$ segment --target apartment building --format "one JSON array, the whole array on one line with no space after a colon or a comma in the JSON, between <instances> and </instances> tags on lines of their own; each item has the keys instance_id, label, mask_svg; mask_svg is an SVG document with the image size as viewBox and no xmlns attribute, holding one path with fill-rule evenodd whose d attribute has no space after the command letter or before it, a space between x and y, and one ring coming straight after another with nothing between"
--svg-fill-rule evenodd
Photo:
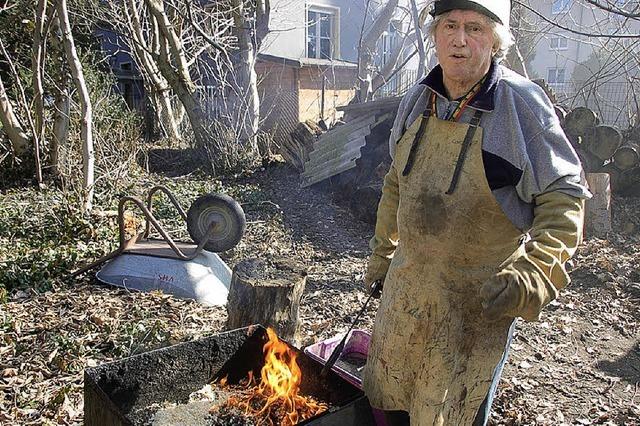
<instances>
[{"instance_id":1,"label":"apartment building","mask_svg":"<svg viewBox=\"0 0 640 426\"><path fill-rule=\"evenodd\" d=\"M638 54L640 50L640 41L635 35L640 34L640 21L622 15L637 6L637 0L612 0L599 3L612 10L605 10L585 0L530 0L530 9L524 9L525 19L530 25L522 33L532 37L532 48L527 52L522 52L528 64L528 71L531 78L544 78L557 93L559 98L570 106L584 105L596 110L600 115L601 121L624 127L637 119L638 108L635 93L640 94L638 82ZM623 13L614 13L616 9Z\"/></svg>"}]
</instances>

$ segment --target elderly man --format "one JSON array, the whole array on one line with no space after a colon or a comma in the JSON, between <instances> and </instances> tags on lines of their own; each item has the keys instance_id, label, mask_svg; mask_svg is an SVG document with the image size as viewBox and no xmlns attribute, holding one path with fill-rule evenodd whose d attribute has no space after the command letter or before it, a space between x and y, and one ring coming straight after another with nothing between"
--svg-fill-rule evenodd
<instances>
[{"instance_id":1,"label":"elderly man","mask_svg":"<svg viewBox=\"0 0 640 426\"><path fill-rule=\"evenodd\" d=\"M364 388L373 406L386 410L388 424L433 425L458 425L485 424L513 331L514 317L537 320L541 310L570 281L564 266L581 240L584 200L590 196L581 177L581 164L562 130L551 103L539 86L498 64L513 41L509 29L510 0L438 0L434 5L430 30L439 63L423 81L413 87L401 101L389 142L393 161L384 183L365 283L385 280L364 375Z\"/></svg>"}]
</instances>

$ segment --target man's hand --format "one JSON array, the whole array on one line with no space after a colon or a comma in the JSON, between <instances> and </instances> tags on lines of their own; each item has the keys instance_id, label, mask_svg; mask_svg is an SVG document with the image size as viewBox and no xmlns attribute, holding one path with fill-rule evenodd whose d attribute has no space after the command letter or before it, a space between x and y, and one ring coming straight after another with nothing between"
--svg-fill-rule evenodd
<instances>
[{"instance_id":1,"label":"man's hand","mask_svg":"<svg viewBox=\"0 0 640 426\"><path fill-rule=\"evenodd\" d=\"M391 261L391 259L373 254L369 257L369 260L366 273L364 279L364 286L367 293L371 292L373 283L378 281L381 283L379 286L380 291L377 293L380 293Z\"/></svg>"},{"instance_id":2,"label":"man's hand","mask_svg":"<svg viewBox=\"0 0 640 426\"><path fill-rule=\"evenodd\" d=\"M382 293L383 287L383 282L382 280L378 280L373 282L370 286L370 293L373 298L378 299L380 298Z\"/></svg>"},{"instance_id":3,"label":"man's hand","mask_svg":"<svg viewBox=\"0 0 640 426\"><path fill-rule=\"evenodd\" d=\"M514 312L520 304L521 296L521 288L517 272L511 269L505 269L492 277L483 284L480 290L480 296L483 310L482 314L484 318L490 321L495 321L505 317L515 317Z\"/></svg>"}]
</instances>

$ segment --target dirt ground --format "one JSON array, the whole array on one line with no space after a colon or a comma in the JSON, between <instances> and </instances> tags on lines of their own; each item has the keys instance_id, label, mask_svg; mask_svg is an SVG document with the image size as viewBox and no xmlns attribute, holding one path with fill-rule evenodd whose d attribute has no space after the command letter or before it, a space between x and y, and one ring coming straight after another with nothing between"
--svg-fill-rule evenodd
<instances>
[{"instance_id":1,"label":"dirt ground","mask_svg":"<svg viewBox=\"0 0 640 426\"><path fill-rule=\"evenodd\" d=\"M640 425L640 332L640 199L613 199L614 231L605 239L587 239L571 263L572 284L545 311L539 323L519 322L507 367L503 375L491 417L492 425ZM150 349L221 332L227 315L223 308L213 308L159 294L134 293L97 284L90 276L42 295L16 291L0 313L0 424L81 424L83 419L83 369ZM262 195L255 200L241 200L249 223L242 243L223 256L230 266L249 257L268 259L283 257L296 260L307 268L308 278L301 305L303 347L346 330L367 297L360 285L368 253L367 243L374 227L355 220L348 209L333 202L331 195L319 188L299 189L297 174L285 165L277 164L225 183L229 188L238 185L253 187ZM378 304L371 303L358 328L370 329Z\"/></svg>"}]
</instances>

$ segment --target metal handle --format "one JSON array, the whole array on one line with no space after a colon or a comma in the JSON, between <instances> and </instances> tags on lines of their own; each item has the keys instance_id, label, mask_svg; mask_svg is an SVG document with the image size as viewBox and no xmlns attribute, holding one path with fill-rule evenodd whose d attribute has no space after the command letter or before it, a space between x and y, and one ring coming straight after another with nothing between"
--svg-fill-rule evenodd
<instances>
[{"instance_id":1,"label":"metal handle","mask_svg":"<svg viewBox=\"0 0 640 426\"><path fill-rule=\"evenodd\" d=\"M382 281L379 280L372 283L370 293L364 304L356 316L356 317L340 342L334 349L321 371L321 376L324 378L331 369L340 356L345 345L347 339L353 328L357 323L372 297L377 298L381 294Z\"/></svg>"}]
</instances>

